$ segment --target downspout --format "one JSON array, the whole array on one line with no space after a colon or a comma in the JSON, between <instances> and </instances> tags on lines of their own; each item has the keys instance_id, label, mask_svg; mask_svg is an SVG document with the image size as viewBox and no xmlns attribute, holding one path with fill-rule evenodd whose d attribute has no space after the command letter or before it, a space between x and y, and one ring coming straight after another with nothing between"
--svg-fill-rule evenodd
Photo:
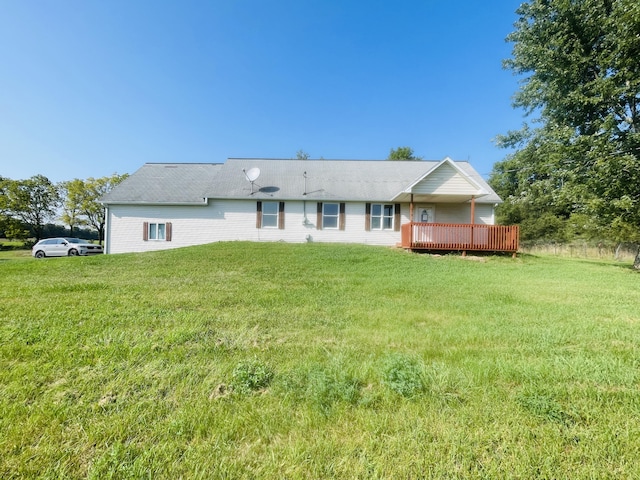
<instances>
[{"instance_id":1,"label":"downspout","mask_svg":"<svg viewBox=\"0 0 640 480\"><path fill-rule=\"evenodd\" d=\"M303 226L307 227L310 223L307 217L306 203L307 189L307 173L305 170L303 173L304 183L303 194L302 194L304 198L303 201ZM307 242L308 240L308 235L307 237Z\"/></svg>"}]
</instances>

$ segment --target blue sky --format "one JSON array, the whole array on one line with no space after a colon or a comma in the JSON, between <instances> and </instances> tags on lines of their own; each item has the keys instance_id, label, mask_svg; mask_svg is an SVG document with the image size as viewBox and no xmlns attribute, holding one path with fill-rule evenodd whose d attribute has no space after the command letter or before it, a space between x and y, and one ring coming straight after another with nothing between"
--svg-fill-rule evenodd
<instances>
[{"instance_id":1,"label":"blue sky","mask_svg":"<svg viewBox=\"0 0 640 480\"><path fill-rule=\"evenodd\" d=\"M108 0L9 0L0 2L0 176L19 180L41 173L54 182L133 172L146 162L222 162L231 157L294 158L298 149L325 159L385 159L392 147L409 146L423 158L436 161L448 156L456 160L468 160L485 177L506 154L491 141L498 134L520 128L524 115L510 105L519 80L500 65L512 52L504 37L511 32L520 0L466 1L232 0Z\"/></svg>"}]
</instances>

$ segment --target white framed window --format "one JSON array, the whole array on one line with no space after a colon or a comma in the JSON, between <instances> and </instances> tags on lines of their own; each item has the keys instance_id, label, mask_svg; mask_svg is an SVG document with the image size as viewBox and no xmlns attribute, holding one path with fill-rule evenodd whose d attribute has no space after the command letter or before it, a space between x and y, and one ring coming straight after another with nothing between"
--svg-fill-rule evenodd
<instances>
[{"instance_id":1,"label":"white framed window","mask_svg":"<svg viewBox=\"0 0 640 480\"><path fill-rule=\"evenodd\" d=\"M400 231L401 227L401 204L379 204L365 203L365 223L364 227L366 231L379 230L387 230Z\"/></svg>"},{"instance_id":2,"label":"white framed window","mask_svg":"<svg viewBox=\"0 0 640 480\"><path fill-rule=\"evenodd\" d=\"M395 208L393 204L371 204L371 230L394 230L394 210Z\"/></svg>"},{"instance_id":3,"label":"white framed window","mask_svg":"<svg viewBox=\"0 0 640 480\"><path fill-rule=\"evenodd\" d=\"M166 223L149 223L149 240L165 240L166 236Z\"/></svg>"},{"instance_id":4,"label":"white framed window","mask_svg":"<svg viewBox=\"0 0 640 480\"><path fill-rule=\"evenodd\" d=\"M340 203L329 203L317 202L317 219L316 228L320 230L323 229L330 229L345 230L346 220L346 204L342 202Z\"/></svg>"},{"instance_id":5,"label":"white framed window","mask_svg":"<svg viewBox=\"0 0 640 480\"><path fill-rule=\"evenodd\" d=\"M278 228L279 210L279 202L262 202L262 209L261 228Z\"/></svg>"},{"instance_id":6,"label":"white framed window","mask_svg":"<svg viewBox=\"0 0 640 480\"><path fill-rule=\"evenodd\" d=\"M322 229L338 229L339 223L340 205L337 203L322 203Z\"/></svg>"},{"instance_id":7,"label":"white framed window","mask_svg":"<svg viewBox=\"0 0 640 480\"><path fill-rule=\"evenodd\" d=\"M143 222L143 241L171 241L172 231L172 226L171 222L165 222L161 223L157 222Z\"/></svg>"},{"instance_id":8,"label":"white framed window","mask_svg":"<svg viewBox=\"0 0 640 480\"><path fill-rule=\"evenodd\" d=\"M256 228L264 228L285 229L285 202L269 201L264 202L262 201L257 201L256 208Z\"/></svg>"}]
</instances>

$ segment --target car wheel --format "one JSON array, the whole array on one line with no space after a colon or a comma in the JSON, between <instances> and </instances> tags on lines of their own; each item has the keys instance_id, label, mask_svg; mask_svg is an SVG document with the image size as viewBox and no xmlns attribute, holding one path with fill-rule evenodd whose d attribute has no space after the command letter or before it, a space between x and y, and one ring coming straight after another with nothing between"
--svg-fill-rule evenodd
<instances>
[{"instance_id":1,"label":"car wheel","mask_svg":"<svg viewBox=\"0 0 640 480\"><path fill-rule=\"evenodd\" d=\"M75 249L71 249L70 251L69 249L68 255L71 256L78 256L78 251Z\"/></svg>"},{"instance_id":2,"label":"car wheel","mask_svg":"<svg viewBox=\"0 0 640 480\"><path fill-rule=\"evenodd\" d=\"M45 258L45 253L42 251L37 251L35 255L35 258L40 259Z\"/></svg>"}]
</instances>

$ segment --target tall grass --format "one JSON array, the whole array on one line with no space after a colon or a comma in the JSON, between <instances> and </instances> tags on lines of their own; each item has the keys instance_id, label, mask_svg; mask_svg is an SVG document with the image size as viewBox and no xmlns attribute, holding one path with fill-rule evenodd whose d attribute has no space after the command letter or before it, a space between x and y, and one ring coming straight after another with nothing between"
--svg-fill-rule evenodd
<instances>
[{"instance_id":1,"label":"tall grass","mask_svg":"<svg viewBox=\"0 0 640 480\"><path fill-rule=\"evenodd\" d=\"M254 244L237 242L150 253L80 258L0 260L0 478L631 478L640 471L640 344L638 275L621 264L527 256L518 258L484 257L475 262L454 256L435 257L376 247L321 245Z\"/></svg>"}]
</instances>

